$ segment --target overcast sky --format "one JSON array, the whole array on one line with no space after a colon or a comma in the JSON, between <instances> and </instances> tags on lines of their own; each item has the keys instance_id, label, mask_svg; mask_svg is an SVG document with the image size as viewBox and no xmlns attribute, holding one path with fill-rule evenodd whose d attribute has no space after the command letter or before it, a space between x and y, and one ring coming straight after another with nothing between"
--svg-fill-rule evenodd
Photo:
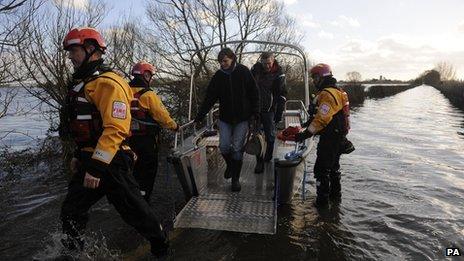
<instances>
[{"instance_id":1,"label":"overcast sky","mask_svg":"<svg viewBox=\"0 0 464 261\"><path fill-rule=\"evenodd\" d=\"M312 55L312 59L317 62L325 62L332 65L334 72L342 79L348 71L359 71L364 78L377 78L382 75L388 78L405 80L414 78L426 69L432 69L437 62L444 61L452 63L457 70L459 78L464 78L464 0L404 0L400 1L362 0L331 0L319 1L285 0L288 12L297 19L297 23L305 33L306 37L303 44Z\"/></svg>"},{"instance_id":2,"label":"overcast sky","mask_svg":"<svg viewBox=\"0 0 464 261\"><path fill-rule=\"evenodd\" d=\"M437 62L444 61L448 62L456 67L458 78L464 79L464 0L327 0L323 1L305 0L279 0L285 3L287 12L295 18L299 29L305 36L303 44L314 62L324 62L331 65L337 77L341 79L345 78L346 71L359 71L364 79L377 78L381 75L391 79L409 80L416 77L425 70L433 68ZM119 0L107 1L113 9L105 23L110 24L119 17L124 16L140 17L144 16L144 0L123 1ZM84 2L87 0L73 0L77 2Z\"/></svg>"}]
</instances>

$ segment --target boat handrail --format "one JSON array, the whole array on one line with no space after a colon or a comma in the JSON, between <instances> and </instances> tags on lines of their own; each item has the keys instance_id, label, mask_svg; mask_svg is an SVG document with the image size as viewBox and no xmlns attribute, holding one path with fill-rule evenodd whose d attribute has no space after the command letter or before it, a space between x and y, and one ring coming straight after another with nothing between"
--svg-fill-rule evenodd
<instances>
[{"instance_id":1,"label":"boat handrail","mask_svg":"<svg viewBox=\"0 0 464 261\"><path fill-rule=\"evenodd\" d=\"M175 134L174 146L174 150L178 149L178 145L179 135L181 142L181 146L184 146L184 139L185 141L184 134L185 134L184 130L189 127L193 126L194 133L195 135L197 131L196 129L196 125L194 120L190 120L190 121L180 126L178 130ZM214 124L213 119L213 115L217 110L218 112L219 108L214 108L208 113L207 118L207 128L205 129L212 129Z\"/></svg>"},{"instance_id":2,"label":"boat handrail","mask_svg":"<svg viewBox=\"0 0 464 261\"><path fill-rule=\"evenodd\" d=\"M300 100L287 100L285 103L284 107L284 111L287 111L287 104L290 103L295 103L299 105L300 105L300 109L303 111L307 118L306 119L310 117L310 115L306 108L306 107L302 101Z\"/></svg>"},{"instance_id":3,"label":"boat handrail","mask_svg":"<svg viewBox=\"0 0 464 261\"><path fill-rule=\"evenodd\" d=\"M194 120L192 120L180 126L179 127L178 131L175 134L174 146L174 150L176 150L178 146L177 147L178 143L179 136L180 134L181 143L183 147L184 141L184 130L188 127L192 125L193 125L194 129L194 132L196 132L195 128L196 128Z\"/></svg>"},{"instance_id":4,"label":"boat handrail","mask_svg":"<svg viewBox=\"0 0 464 261\"><path fill-rule=\"evenodd\" d=\"M255 40L237 40L231 41L222 42L214 44L193 50L188 50L192 53L190 57L190 74L191 72L190 81L189 108L188 115L188 120L191 120L192 114L193 91L194 81L194 74L193 72L194 68L193 63L195 55L196 56L202 51L213 48L219 46L224 46L234 44L241 44L239 45L248 44L252 44L271 45L280 46L285 48L289 48L294 50L299 54L280 51L273 51L274 53L289 54L297 56L301 58L303 62L303 66L304 86L305 96L304 100L307 106L310 104L309 95L308 66L308 60L303 49L296 45L287 43L276 42ZM255 51L242 52L245 53L255 53Z\"/></svg>"}]
</instances>

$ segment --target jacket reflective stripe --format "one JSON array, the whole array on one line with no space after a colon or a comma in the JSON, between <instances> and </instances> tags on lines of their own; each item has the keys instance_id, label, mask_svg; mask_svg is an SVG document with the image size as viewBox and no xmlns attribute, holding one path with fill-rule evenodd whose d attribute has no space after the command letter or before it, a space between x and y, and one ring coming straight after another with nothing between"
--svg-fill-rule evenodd
<instances>
[{"instance_id":1,"label":"jacket reflective stripe","mask_svg":"<svg viewBox=\"0 0 464 261\"><path fill-rule=\"evenodd\" d=\"M77 97L77 101L87 103L89 103L89 101L83 97Z\"/></svg>"},{"instance_id":2,"label":"jacket reflective stripe","mask_svg":"<svg viewBox=\"0 0 464 261\"><path fill-rule=\"evenodd\" d=\"M80 82L80 83L74 86L73 91L75 92L79 92L82 88L84 86L84 82Z\"/></svg>"},{"instance_id":3,"label":"jacket reflective stripe","mask_svg":"<svg viewBox=\"0 0 464 261\"><path fill-rule=\"evenodd\" d=\"M77 115L76 119L79 120L90 120L92 119L92 115Z\"/></svg>"}]
</instances>

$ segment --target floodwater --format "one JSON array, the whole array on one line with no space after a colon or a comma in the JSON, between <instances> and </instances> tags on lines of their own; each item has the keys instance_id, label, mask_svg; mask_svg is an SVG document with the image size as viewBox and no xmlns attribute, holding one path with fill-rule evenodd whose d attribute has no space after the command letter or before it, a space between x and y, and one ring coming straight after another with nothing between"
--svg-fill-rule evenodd
<instances>
[{"instance_id":1,"label":"floodwater","mask_svg":"<svg viewBox=\"0 0 464 261\"><path fill-rule=\"evenodd\" d=\"M0 119L0 145L2 148L7 147L16 150L26 149L37 144L38 142L46 137L50 125L49 120L51 114L47 113L52 109L49 106L43 103L22 88L0 88L0 109L3 109L4 105L4 101L6 97L14 96L13 100L8 107L8 110L6 116Z\"/></svg>"},{"instance_id":2,"label":"floodwater","mask_svg":"<svg viewBox=\"0 0 464 261\"><path fill-rule=\"evenodd\" d=\"M445 259L445 248L458 247L464 251L464 112L452 106L440 92L429 86L420 86L387 98L366 101L352 111L352 132L348 135L356 147L356 151L342 157L342 201L323 211L316 210L311 204L314 199L314 180L309 181L306 201L297 196L292 203L279 209L278 230L277 235L261 235L193 229L174 230L171 234L172 240L171 260L432 260ZM0 260L54 259L61 250L59 243L59 208L66 191L67 177L57 160L38 163L29 169L18 169L14 173L0 174ZM111 206L104 199L91 209L87 236L90 247L87 252L77 257L82 260L148 260L148 244L129 227L121 219ZM166 167L166 159L164 155L160 159L160 169L155 186L157 191L153 198L153 207L166 225L185 203L181 190L171 170Z\"/></svg>"}]
</instances>

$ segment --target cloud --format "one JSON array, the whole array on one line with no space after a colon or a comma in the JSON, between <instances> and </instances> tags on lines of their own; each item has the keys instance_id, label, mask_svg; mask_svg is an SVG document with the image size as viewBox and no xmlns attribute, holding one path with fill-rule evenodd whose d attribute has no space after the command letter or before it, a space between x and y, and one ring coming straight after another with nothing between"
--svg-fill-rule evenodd
<instances>
[{"instance_id":1,"label":"cloud","mask_svg":"<svg viewBox=\"0 0 464 261\"><path fill-rule=\"evenodd\" d=\"M357 19L349 17L342 15L340 16L339 17L339 18L350 26L355 27L359 27L360 25L360 24Z\"/></svg>"},{"instance_id":2,"label":"cloud","mask_svg":"<svg viewBox=\"0 0 464 261\"><path fill-rule=\"evenodd\" d=\"M61 5L65 7L70 7L78 9L85 9L85 8L89 3L89 1L87 0L53 0L54 3L58 5Z\"/></svg>"},{"instance_id":3,"label":"cloud","mask_svg":"<svg viewBox=\"0 0 464 261\"><path fill-rule=\"evenodd\" d=\"M321 27L319 23L313 21L307 20L303 20L301 24L305 27L314 28L319 28Z\"/></svg>"},{"instance_id":4,"label":"cloud","mask_svg":"<svg viewBox=\"0 0 464 261\"><path fill-rule=\"evenodd\" d=\"M291 5L297 3L298 0L279 0L286 5Z\"/></svg>"},{"instance_id":5,"label":"cloud","mask_svg":"<svg viewBox=\"0 0 464 261\"><path fill-rule=\"evenodd\" d=\"M461 21L458 25L458 30L459 32L464 33L464 21Z\"/></svg>"},{"instance_id":6,"label":"cloud","mask_svg":"<svg viewBox=\"0 0 464 261\"><path fill-rule=\"evenodd\" d=\"M358 39L350 39L336 47L333 51L326 51L316 50L312 52L312 56L315 62L325 62L332 65L336 78L344 79L347 72L354 71L359 71L364 79L377 78L381 75L388 78L393 79L409 80L414 78L424 71L432 68L440 61L446 61L455 66L458 73L458 77L462 77L462 72L464 72L464 48L459 50L445 49L421 43L422 42L405 41L406 38L395 36L385 36L373 41Z\"/></svg>"},{"instance_id":7,"label":"cloud","mask_svg":"<svg viewBox=\"0 0 464 261\"><path fill-rule=\"evenodd\" d=\"M324 39L333 39L334 37L334 35L332 33L326 32L323 30L322 30L318 33L318 37Z\"/></svg>"},{"instance_id":8,"label":"cloud","mask_svg":"<svg viewBox=\"0 0 464 261\"><path fill-rule=\"evenodd\" d=\"M346 27L360 27L360 24L358 20L354 18L345 16L346 15L339 15L337 19L329 23L334 26L343 28Z\"/></svg>"},{"instance_id":9,"label":"cloud","mask_svg":"<svg viewBox=\"0 0 464 261\"><path fill-rule=\"evenodd\" d=\"M295 18L299 20L299 22L303 27L314 28L320 28L321 26L318 22L314 21L313 16L310 14L302 17L300 16L294 16Z\"/></svg>"}]
</instances>

